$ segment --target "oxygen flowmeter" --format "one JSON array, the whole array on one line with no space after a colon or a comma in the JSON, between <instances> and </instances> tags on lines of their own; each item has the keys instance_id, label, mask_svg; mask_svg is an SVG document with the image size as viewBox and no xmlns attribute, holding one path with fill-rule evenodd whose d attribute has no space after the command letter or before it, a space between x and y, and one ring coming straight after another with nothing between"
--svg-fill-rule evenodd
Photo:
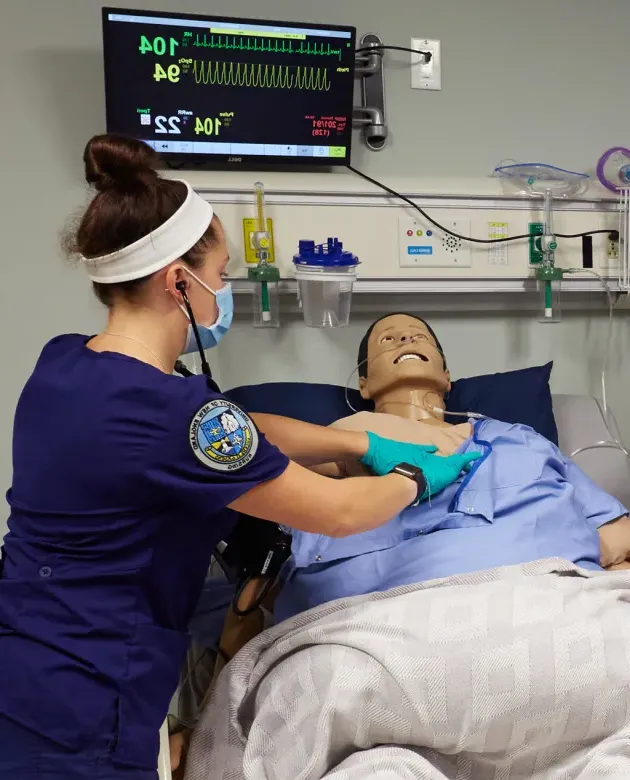
<instances>
[{"instance_id":1,"label":"oxygen flowmeter","mask_svg":"<svg viewBox=\"0 0 630 780\"><path fill-rule=\"evenodd\" d=\"M553 227L553 195L551 189L546 189L544 196L545 220L540 238L532 237L532 242L536 252L542 254L542 260L535 269L535 275L542 298L542 314L540 321L544 323L559 322L561 317L560 302L560 289L564 271L555 265L555 252L557 248L557 243ZM530 226L530 235L532 230L534 226Z\"/></svg>"},{"instance_id":2,"label":"oxygen flowmeter","mask_svg":"<svg viewBox=\"0 0 630 780\"><path fill-rule=\"evenodd\" d=\"M264 187L262 181L254 184L256 212L256 219L244 219L244 232L247 263L255 263L255 267L248 268L248 280L253 286L253 304L254 326L262 328L279 328L279 291L280 273L274 264L272 222L265 217Z\"/></svg>"},{"instance_id":3,"label":"oxygen flowmeter","mask_svg":"<svg viewBox=\"0 0 630 780\"><path fill-rule=\"evenodd\" d=\"M544 323L560 322L560 288L565 271L555 265L555 255L557 244L553 226L553 198L573 198L584 191L589 178L588 174L570 171L542 163L518 163L496 167L495 174L510 182L515 190L521 194L544 199L544 222L529 223L529 261L534 273L542 298L542 314L540 321Z\"/></svg>"}]
</instances>

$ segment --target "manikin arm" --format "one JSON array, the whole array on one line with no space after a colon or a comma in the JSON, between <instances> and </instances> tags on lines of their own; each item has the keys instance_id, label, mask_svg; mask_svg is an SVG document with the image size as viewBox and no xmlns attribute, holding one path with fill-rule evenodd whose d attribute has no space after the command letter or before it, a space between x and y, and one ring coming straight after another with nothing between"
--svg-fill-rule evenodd
<instances>
[{"instance_id":1,"label":"manikin arm","mask_svg":"<svg viewBox=\"0 0 630 780\"><path fill-rule=\"evenodd\" d=\"M598 528L600 538L601 560L602 567L610 571L617 570L630 569L630 518L627 514Z\"/></svg>"},{"instance_id":2,"label":"manikin arm","mask_svg":"<svg viewBox=\"0 0 630 780\"><path fill-rule=\"evenodd\" d=\"M293 461L308 468L350 459L356 461L367 453L369 442L365 431L340 430L313 425L281 416L262 414L250 414L257 426L265 435L270 442L276 446ZM327 476L339 476L326 473Z\"/></svg>"}]
</instances>

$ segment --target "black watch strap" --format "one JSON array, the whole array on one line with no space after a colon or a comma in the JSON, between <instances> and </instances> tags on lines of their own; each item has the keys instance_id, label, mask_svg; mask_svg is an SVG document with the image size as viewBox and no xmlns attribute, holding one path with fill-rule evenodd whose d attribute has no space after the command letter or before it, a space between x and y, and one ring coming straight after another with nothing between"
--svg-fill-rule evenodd
<instances>
[{"instance_id":1,"label":"black watch strap","mask_svg":"<svg viewBox=\"0 0 630 780\"><path fill-rule=\"evenodd\" d=\"M420 501L425 492L427 484L425 476L420 468L407 463L401 463L394 468L391 473L399 474L415 481L417 486L417 494L416 499L412 506L416 506Z\"/></svg>"}]
</instances>

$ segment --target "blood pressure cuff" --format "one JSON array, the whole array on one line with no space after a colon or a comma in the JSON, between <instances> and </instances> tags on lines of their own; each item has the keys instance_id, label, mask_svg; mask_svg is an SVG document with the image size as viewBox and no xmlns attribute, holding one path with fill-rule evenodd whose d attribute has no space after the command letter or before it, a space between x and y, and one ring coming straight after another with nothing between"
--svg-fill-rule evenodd
<instances>
[{"instance_id":1,"label":"blood pressure cuff","mask_svg":"<svg viewBox=\"0 0 630 780\"><path fill-rule=\"evenodd\" d=\"M278 525L239 513L237 524L225 541L226 547L220 555L220 563L229 579L237 585L250 578L257 577L267 577L275 581L282 566L290 554L291 536L282 530Z\"/></svg>"}]
</instances>

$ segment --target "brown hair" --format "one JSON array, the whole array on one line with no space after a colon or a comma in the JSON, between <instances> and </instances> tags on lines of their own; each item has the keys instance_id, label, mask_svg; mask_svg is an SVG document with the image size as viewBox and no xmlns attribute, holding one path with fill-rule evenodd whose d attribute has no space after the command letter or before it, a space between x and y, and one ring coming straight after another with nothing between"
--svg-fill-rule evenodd
<instances>
[{"instance_id":1,"label":"brown hair","mask_svg":"<svg viewBox=\"0 0 630 780\"><path fill-rule=\"evenodd\" d=\"M187 194L186 186L180 182L161 178L156 171L160 158L151 147L138 140L113 134L95 135L87 144L83 156L86 180L97 192L77 226L68 231L63 241L67 254L94 258L122 249L153 231L173 215L183 203ZM114 284L93 283L94 292L100 301L110 307L115 299L121 297L133 300L150 277ZM203 264L205 252L217 239L216 229L213 222L202 238L181 258L195 269Z\"/></svg>"}]
</instances>

